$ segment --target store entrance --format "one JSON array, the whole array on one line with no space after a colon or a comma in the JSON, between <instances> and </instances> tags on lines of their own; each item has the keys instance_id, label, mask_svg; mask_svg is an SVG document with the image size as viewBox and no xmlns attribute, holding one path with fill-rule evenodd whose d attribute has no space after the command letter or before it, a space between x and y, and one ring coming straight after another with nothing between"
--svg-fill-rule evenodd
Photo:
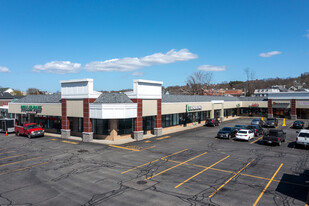
<instances>
[{"instance_id":1,"label":"store entrance","mask_svg":"<svg viewBox=\"0 0 309 206\"><path fill-rule=\"evenodd\" d=\"M143 117L143 133L146 134L148 133L146 132L150 132L154 129L155 125L155 116L150 116L146 117Z\"/></svg>"}]
</instances>

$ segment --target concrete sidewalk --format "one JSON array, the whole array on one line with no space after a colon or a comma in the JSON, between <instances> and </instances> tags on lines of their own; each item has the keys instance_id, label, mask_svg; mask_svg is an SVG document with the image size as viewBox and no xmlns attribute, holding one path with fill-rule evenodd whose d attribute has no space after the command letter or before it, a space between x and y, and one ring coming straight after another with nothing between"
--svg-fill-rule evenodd
<instances>
[{"instance_id":1,"label":"concrete sidewalk","mask_svg":"<svg viewBox=\"0 0 309 206\"><path fill-rule=\"evenodd\" d=\"M108 140L94 139L91 143L101 144L110 145L119 145L128 143L133 142L137 141L136 140L131 138L126 138L128 139L124 139L112 141ZM190 125L185 127L181 127L169 129L168 128L162 131L162 136L165 135L172 134L174 133L188 130L201 127L205 125L203 124L192 124ZM82 143L82 138L80 137L75 136L71 136L67 138L62 138L60 134L48 133L44 133L48 136L59 138L68 140L81 141ZM144 135L144 139L149 139L157 136L153 135L154 134L146 134L148 135ZM228 121L241 118L243 117L231 117L226 119L223 121Z\"/></svg>"}]
</instances>

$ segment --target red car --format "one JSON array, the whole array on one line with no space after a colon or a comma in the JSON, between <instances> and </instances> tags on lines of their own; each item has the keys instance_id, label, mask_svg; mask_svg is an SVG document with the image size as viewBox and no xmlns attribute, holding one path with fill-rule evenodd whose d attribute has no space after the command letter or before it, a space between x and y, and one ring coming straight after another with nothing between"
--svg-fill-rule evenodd
<instances>
[{"instance_id":1,"label":"red car","mask_svg":"<svg viewBox=\"0 0 309 206\"><path fill-rule=\"evenodd\" d=\"M17 136L22 135L27 136L29 138L41 136L43 137L44 135L44 130L39 126L35 123L28 123L21 126L15 126L15 132Z\"/></svg>"}]
</instances>

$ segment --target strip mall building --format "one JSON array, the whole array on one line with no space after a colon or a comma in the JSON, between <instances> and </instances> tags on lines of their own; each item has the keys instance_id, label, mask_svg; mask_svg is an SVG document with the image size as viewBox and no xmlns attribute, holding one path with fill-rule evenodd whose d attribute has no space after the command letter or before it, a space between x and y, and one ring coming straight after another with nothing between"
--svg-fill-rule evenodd
<instances>
[{"instance_id":1,"label":"strip mall building","mask_svg":"<svg viewBox=\"0 0 309 206\"><path fill-rule=\"evenodd\" d=\"M270 94L267 98L263 97L243 97L209 96L171 95L162 95L162 86L163 82L143 80L134 80L133 85L133 91L126 93L100 93L93 90L93 79L83 79L79 80L61 81L61 94L47 95L29 95L13 103L9 103L9 113L17 119L18 124L22 124L26 122L35 122L41 124L45 130L49 132L60 133L65 138L71 135L83 137L83 141L90 141L94 138L96 139L117 140L132 137L138 140L143 139L143 134L152 133L157 136L161 135L163 130L173 127L183 127L189 124L203 124L207 118L219 118L223 121L234 116L249 116L288 117L293 119L300 118L309 118L309 93L305 92L281 93Z\"/></svg>"}]
</instances>

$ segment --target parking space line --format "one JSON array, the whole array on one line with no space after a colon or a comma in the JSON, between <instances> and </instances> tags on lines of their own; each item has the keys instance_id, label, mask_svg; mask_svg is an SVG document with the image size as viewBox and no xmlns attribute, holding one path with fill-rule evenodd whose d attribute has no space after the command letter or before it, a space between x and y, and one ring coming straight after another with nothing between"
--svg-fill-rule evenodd
<instances>
[{"instance_id":1,"label":"parking space line","mask_svg":"<svg viewBox=\"0 0 309 206\"><path fill-rule=\"evenodd\" d=\"M156 140L160 140L170 138L170 136L162 136L164 137L156 138Z\"/></svg>"},{"instance_id":2,"label":"parking space line","mask_svg":"<svg viewBox=\"0 0 309 206\"><path fill-rule=\"evenodd\" d=\"M1 160L13 158L26 155L26 152L25 154L17 155L3 158L0 159Z\"/></svg>"},{"instance_id":3,"label":"parking space line","mask_svg":"<svg viewBox=\"0 0 309 206\"><path fill-rule=\"evenodd\" d=\"M77 142L75 142L63 140L61 142L65 143L74 144L75 144L75 145L79 143Z\"/></svg>"},{"instance_id":4,"label":"parking space line","mask_svg":"<svg viewBox=\"0 0 309 206\"><path fill-rule=\"evenodd\" d=\"M188 162L197 158L206 154L208 153L206 152L203 153L198 155L185 161L178 164L169 168L158 173L150 177L146 178L146 180L148 180L159 175L164 173L168 171L184 164L187 162Z\"/></svg>"},{"instance_id":5,"label":"parking space line","mask_svg":"<svg viewBox=\"0 0 309 206\"><path fill-rule=\"evenodd\" d=\"M140 150L126 147L124 147L116 145L110 145L108 146L113 147L127 150L136 151L140 151Z\"/></svg>"},{"instance_id":6,"label":"parking space line","mask_svg":"<svg viewBox=\"0 0 309 206\"><path fill-rule=\"evenodd\" d=\"M59 139L50 139L53 141L57 141Z\"/></svg>"},{"instance_id":7,"label":"parking space line","mask_svg":"<svg viewBox=\"0 0 309 206\"><path fill-rule=\"evenodd\" d=\"M263 136L251 142L250 144L252 144L256 142L262 138L263 138Z\"/></svg>"},{"instance_id":8,"label":"parking space line","mask_svg":"<svg viewBox=\"0 0 309 206\"><path fill-rule=\"evenodd\" d=\"M15 162L13 162L5 164L0 165L0 167L2 167L14 164L18 164L19 163L28 161L40 158L42 157L34 157L36 158L32 158L19 161Z\"/></svg>"},{"instance_id":9,"label":"parking space line","mask_svg":"<svg viewBox=\"0 0 309 206\"><path fill-rule=\"evenodd\" d=\"M6 154L15 152L17 151L10 151L1 153L0 154Z\"/></svg>"},{"instance_id":10,"label":"parking space line","mask_svg":"<svg viewBox=\"0 0 309 206\"><path fill-rule=\"evenodd\" d=\"M283 163L281 163L281 164L274 174L265 187L257 199L253 205L254 206L256 206L259 201L263 195L266 190L269 186L279 171L283 165Z\"/></svg>"},{"instance_id":11,"label":"parking space line","mask_svg":"<svg viewBox=\"0 0 309 206\"><path fill-rule=\"evenodd\" d=\"M249 163L236 173L230 178L222 185L217 189L210 195L209 194L209 198L210 198L214 195L222 188L228 183L235 177L240 173L251 164L254 160L253 158L253 160L249 162Z\"/></svg>"},{"instance_id":12,"label":"parking space line","mask_svg":"<svg viewBox=\"0 0 309 206\"><path fill-rule=\"evenodd\" d=\"M177 188L179 187L183 184L187 182L197 176L201 174L211 168L217 164L221 162L231 156L229 155L224 158L218 161L207 168L206 168L203 170L197 173L184 181L173 188Z\"/></svg>"},{"instance_id":13,"label":"parking space line","mask_svg":"<svg viewBox=\"0 0 309 206\"><path fill-rule=\"evenodd\" d=\"M182 150L169 155L165 156L161 158L157 159L154 160L138 166L128 170L121 173L122 174L132 171L136 169L144 166L148 164L150 164L156 162L160 160L164 160L165 158L170 157L172 156L188 150L189 149L184 149Z\"/></svg>"},{"instance_id":14,"label":"parking space line","mask_svg":"<svg viewBox=\"0 0 309 206\"><path fill-rule=\"evenodd\" d=\"M17 169L15 170L9 171L2 173L0 173L0 176L3 175L12 173L28 169L42 165L50 163L54 161L55 160L51 161L50 161L37 164L29 166L22 168Z\"/></svg>"}]
</instances>

